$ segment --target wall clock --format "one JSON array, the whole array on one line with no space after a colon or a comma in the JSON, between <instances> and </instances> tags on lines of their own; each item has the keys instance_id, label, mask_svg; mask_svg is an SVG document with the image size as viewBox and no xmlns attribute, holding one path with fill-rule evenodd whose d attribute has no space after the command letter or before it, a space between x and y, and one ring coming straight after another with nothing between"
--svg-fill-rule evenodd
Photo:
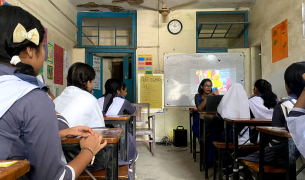
<instances>
[{"instance_id":1,"label":"wall clock","mask_svg":"<svg viewBox=\"0 0 305 180\"><path fill-rule=\"evenodd\" d=\"M183 26L181 22L179 20L175 19L173 20L171 20L168 24L168 31L172 34L176 35L179 34L182 30Z\"/></svg>"}]
</instances>

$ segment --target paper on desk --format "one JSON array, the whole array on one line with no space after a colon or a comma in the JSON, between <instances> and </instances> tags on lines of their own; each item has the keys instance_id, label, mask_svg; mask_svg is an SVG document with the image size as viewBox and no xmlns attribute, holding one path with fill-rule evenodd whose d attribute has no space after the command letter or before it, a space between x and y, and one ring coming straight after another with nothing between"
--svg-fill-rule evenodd
<instances>
[{"instance_id":1,"label":"paper on desk","mask_svg":"<svg viewBox=\"0 0 305 180\"><path fill-rule=\"evenodd\" d=\"M8 167L17 162L18 161L13 161L9 162L0 162L0 167Z\"/></svg>"}]
</instances>

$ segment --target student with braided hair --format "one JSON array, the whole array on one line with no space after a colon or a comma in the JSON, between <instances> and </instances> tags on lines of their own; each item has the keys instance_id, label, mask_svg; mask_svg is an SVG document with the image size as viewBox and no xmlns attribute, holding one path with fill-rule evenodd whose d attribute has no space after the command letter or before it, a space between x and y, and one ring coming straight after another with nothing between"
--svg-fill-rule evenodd
<instances>
[{"instance_id":1,"label":"student with braided hair","mask_svg":"<svg viewBox=\"0 0 305 180\"><path fill-rule=\"evenodd\" d=\"M135 113L135 109L128 100L118 97L118 95L122 89L123 85L122 81L118 79L108 79L105 84L105 88L106 92L102 97L98 99L99 104L100 108L104 115L123 115L127 113L128 114L133 114Z\"/></svg>"},{"instance_id":2,"label":"student with braided hair","mask_svg":"<svg viewBox=\"0 0 305 180\"><path fill-rule=\"evenodd\" d=\"M73 64L68 71L67 82L67 86L61 94L54 100L55 106L56 111L66 118L70 125L70 127L81 125L88 126L92 128L97 127L104 127L105 125L103 115L99 107L97 99L91 94L93 88L93 84L95 77L95 71L90 65L83 63L78 62Z\"/></svg>"}]
</instances>

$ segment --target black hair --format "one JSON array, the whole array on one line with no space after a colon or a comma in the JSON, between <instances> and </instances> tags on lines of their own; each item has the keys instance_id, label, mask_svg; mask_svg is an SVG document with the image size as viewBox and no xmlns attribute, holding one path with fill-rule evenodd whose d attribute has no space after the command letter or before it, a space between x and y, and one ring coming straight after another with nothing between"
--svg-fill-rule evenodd
<instances>
[{"instance_id":1,"label":"black hair","mask_svg":"<svg viewBox=\"0 0 305 180\"><path fill-rule=\"evenodd\" d=\"M204 92L203 89L201 87L202 85L203 87L206 82L211 82L213 84L211 80L209 79L203 79L200 84L198 88L198 92L201 96Z\"/></svg>"},{"instance_id":2,"label":"black hair","mask_svg":"<svg viewBox=\"0 0 305 180\"><path fill-rule=\"evenodd\" d=\"M272 90L272 86L268 81L263 79L260 79L256 81L254 85L262 95L262 97L261 97L264 101L264 106L268 108L268 109L273 108L274 108L277 103L277 96Z\"/></svg>"},{"instance_id":3,"label":"black hair","mask_svg":"<svg viewBox=\"0 0 305 180\"><path fill-rule=\"evenodd\" d=\"M113 79L108 79L105 84L105 91L106 91L104 95L103 95L104 97L108 95L109 94L111 94L112 95L107 105L106 106L105 111L102 113L106 114L109 108L113 101L113 100L117 94L117 91L122 89L123 83L121 80L112 78Z\"/></svg>"},{"instance_id":4,"label":"black hair","mask_svg":"<svg viewBox=\"0 0 305 180\"><path fill-rule=\"evenodd\" d=\"M302 76L305 72L305 62L303 61L304 62L299 62L291 64L286 70L284 76L285 83L287 84L288 88L291 92L293 94L294 94L299 98L305 86L305 82L302 77Z\"/></svg>"},{"instance_id":5,"label":"black hair","mask_svg":"<svg viewBox=\"0 0 305 180\"><path fill-rule=\"evenodd\" d=\"M68 71L67 82L67 86L75 86L79 88L88 92L87 82L95 79L95 74L96 76L94 69L90 65L83 63L78 62L76 63L75 63L70 67Z\"/></svg>"},{"instance_id":6,"label":"black hair","mask_svg":"<svg viewBox=\"0 0 305 180\"><path fill-rule=\"evenodd\" d=\"M30 46L36 49L36 53L39 53L40 48L40 44L43 42L45 31L40 21L28 12L19 7L15 6L10 6L4 5L0 7L0 25L1 29L0 38L0 62L10 63L12 57L19 54L26 48ZM20 43L13 43L13 33L18 24L19 23L28 31L32 30L32 29L36 28L39 34L39 46L30 41L26 40ZM14 73L21 73L34 76L34 70L32 66L27 64L20 62L16 66L17 68Z\"/></svg>"},{"instance_id":7,"label":"black hair","mask_svg":"<svg viewBox=\"0 0 305 180\"><path fill-rule=\"evenodd\" d=\"M122 90L125 90L126 88L126 84L124 83L122 83Z\"/></svg>"}]
</instances>

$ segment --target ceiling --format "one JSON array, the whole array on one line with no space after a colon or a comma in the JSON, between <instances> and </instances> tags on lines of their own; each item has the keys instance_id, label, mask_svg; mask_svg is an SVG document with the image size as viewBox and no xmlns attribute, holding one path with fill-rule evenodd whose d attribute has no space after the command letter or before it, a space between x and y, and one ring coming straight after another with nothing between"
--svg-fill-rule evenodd
<instances>
[{"instance_id":1,"label":"ceiling","mask_svg":"<svg viewBox=\"0 0 305 180\"><path fill-rule=\"evenodd\" d=\"M105 12L114 11L119 11L117 12L126 11L144 10L151 9L155 9L162 8L161 0L68 0L78 11L86 11L93 10ZM166 0L166 4L168 8L177 7L172 10L185 9L202 9L223 8L235 8L240 9L249 8L253 6L256 0ZM140 5L129 5L132 3L140 2L145 1ZM187 3L190 3L193 2L195 3L180 7L179 5ZM87 3L91 3L89 2L94 2L91 4L87 4L87 5L91 5L90 8L86 8L86 2ZM81 5L85 6L85 7L77 7L77 5ZM113 3L113 1L116 2L117 3Z\"/></svg>"}]
</instances>

